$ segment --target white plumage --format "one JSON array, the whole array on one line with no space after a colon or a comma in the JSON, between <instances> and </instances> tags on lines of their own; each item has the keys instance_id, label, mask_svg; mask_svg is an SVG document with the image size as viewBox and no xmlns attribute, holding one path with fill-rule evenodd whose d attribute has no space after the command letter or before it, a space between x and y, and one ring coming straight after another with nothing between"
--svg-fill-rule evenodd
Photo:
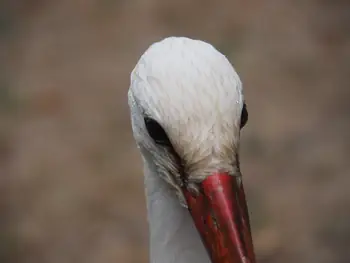
<instances>
[{"instance_id":1,"label":"white plumage","mask_svg":"<svg viewBox=\"0 0 350 263\"><path fill-rule=\"evenodd\" d=\"M179 183L180 174L173 157L169 152L156 144L149 135L145 126L144 117L147 116L155 120L162 126L170 140L174 149L183 161L188 176L189 186L193 182L193 187L218 168L240 178L237 156L239 145L240 123L241 114L244 101L241 82L233 67L225 57L211 45L201 41L182 37L170 37L154 44L142 55L131 75L131 84L128 95L132 118L132 126L135 139L141 151L145 166L145 181L150 229L151 263L181 262L185 263L194 262L210 262L189 214L185 207L186 203L182 195Z\"/></svg>"}]
</instances>

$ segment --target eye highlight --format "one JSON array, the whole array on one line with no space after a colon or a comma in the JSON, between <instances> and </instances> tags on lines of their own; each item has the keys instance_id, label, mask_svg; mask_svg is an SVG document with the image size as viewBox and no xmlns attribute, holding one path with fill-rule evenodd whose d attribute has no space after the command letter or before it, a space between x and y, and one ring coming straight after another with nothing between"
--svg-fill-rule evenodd
<instances>
[{"instance_id":1,"label":"eye highlight","mask_svg":"<svg viewBox=\"0 0 350 263\"><path fill-rule=\"evenodd\" d=\"M153 119L148 117L144 117L144 120L146 128L150 136L154 141L156 143L160 145L167 146L171 146L171 143L165 131L162 127L157 121Z\"/></svg>"},{"instance_id":2,"label":"eye highlight","mask_svg":"<svg viewBox=\"0 0 350 263\"><path fill-rule=\"evenodd\" d=\"M241 117L241 121L240 126L241 130L246 124L248 120L248 113L246 103L244 103L242 110Z\"/></svg>"}]
</instances>

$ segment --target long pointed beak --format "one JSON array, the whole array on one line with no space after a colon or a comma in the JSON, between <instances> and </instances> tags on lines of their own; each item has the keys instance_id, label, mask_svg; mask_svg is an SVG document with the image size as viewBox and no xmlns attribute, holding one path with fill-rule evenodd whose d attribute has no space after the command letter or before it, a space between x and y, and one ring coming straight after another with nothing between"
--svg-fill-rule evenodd
<instances>
[{"instance_id":1,"label":"long pointed beak","mask_svg":"<svg viewBox=\"0 0 350 263\"><path fill-rule=\"evenodd\" d=\"M193 196L188 190L184 189L184 193L187 201L188 207L199 233L213 263L256 263L251 233L248 211L242 182L238 182L237 178L226 173L216 173L206 178L201 184L201 193L197 196Z\"/></svg>"}]
</instances>

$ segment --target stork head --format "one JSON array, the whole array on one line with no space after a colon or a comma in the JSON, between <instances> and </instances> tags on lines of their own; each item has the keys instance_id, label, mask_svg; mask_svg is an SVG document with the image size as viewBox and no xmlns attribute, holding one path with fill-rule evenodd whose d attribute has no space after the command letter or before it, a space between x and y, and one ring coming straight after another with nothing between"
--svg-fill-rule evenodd
<instances>
[{"instance_id":1,"label":"stork head","mask_svg":"<svg viewBox=\"0 0 350 263\"><path fill-rule=\"evenodd\" d=\"M213 263L251 263L255 262L247 209L239 165L239 142L240 132L247 120L248 115L242 91L242 85L238 75L226 57L209 44L201 41L181 37L171 37L154 44L142 55L131 75L131 85L128 95L132 118L132 126L135 139L146 161L156 167L158 173L171 187L179 199L179 203L189 210Z\"/></svg>"}]
</instances>

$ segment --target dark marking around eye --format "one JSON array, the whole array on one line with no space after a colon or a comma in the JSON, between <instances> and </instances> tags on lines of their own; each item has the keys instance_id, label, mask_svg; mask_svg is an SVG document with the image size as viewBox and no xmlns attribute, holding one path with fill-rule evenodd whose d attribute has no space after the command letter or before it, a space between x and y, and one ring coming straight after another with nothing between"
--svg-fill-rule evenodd
<instances>
[{"instance_id":1,"label":"dark marking around eye","mask_svg":"<svg viewBox=\"0 0 350 263\"><path fill-rule=\"evenodd\" d=\"M187 182L187 177L185 173L185 167L183 159L181 158L175 150L170 140L162 126L155 120L149 117L144 117L144 120L146 128L150 136L156 144L160 146L164 146L169 153L174 159L174 161L177 166L178 172L180 175L181 184L186 186Z\"/></svg>"},{"instance_id":2,"label":"dark marking around eye","mask_svg":"<svg viewBox=\"0 0 350 263\"><path fill-rule=\"evenodd\" d=\"M171 143L165 131L162 127L157 121L153 119L148 117L144 117L144 120L146 128L150 136L154 141L156 143L160 145L167 146L171 147Z\"/></svg>"},{"instance_id":3,"label":"dark marking around eye","mask_svg":"<svg viewBox=\"0 0 350 263\"><path fill-rule=\"evenodd\" d=\"M241 121L240 126L241 130L246 124L248 120L248 113L246 103L244 103L242 110L241 117Z\"/></svg>"}]
</instances>

